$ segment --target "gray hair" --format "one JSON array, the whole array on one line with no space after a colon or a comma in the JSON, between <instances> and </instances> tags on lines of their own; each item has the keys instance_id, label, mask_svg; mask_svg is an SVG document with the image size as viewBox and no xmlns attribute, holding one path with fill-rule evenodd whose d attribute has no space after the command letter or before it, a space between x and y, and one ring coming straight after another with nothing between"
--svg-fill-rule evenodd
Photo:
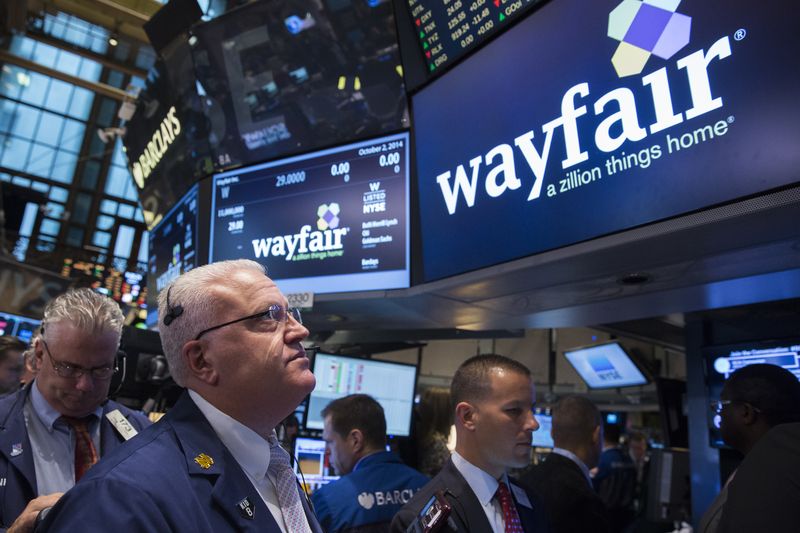
<instances>
[{"instance_id":1,"label":"gray hair","mask_svg":"<svg viewBox=\"0 0 800 533\"><path fill-rule=\"evenodd\" d=\"M119 305L115 301L88 288L81 288L67 291L49 302L45 308L41 326L38 332L39 337L44 333L48 325L58 323L66 323L87 333L95 334L108 331L116 333L120 338L125 320Z\"/></svg>"},{"instance_id":2,"label":"gray hair","mask_svg":"<svg viewBox=\"0 0 800 533\"><path fill-rule=\"evenodd\" d=\"M217 262L195 268L183 274L159 293L158 301L159 333L172 378L178 385L185 386L188 371L181 354L184 345L195 338L199 332L214 325L218 303L210 295L210 290L216 285L232 286L235 273L244 270L251 270L266 276L265 268L260 264L252 260L240 259ZM168 325L164 324L164 317L179 305L184 311ZM169 306L166 304L169 296Z\"/></svg>"}]
</instances>

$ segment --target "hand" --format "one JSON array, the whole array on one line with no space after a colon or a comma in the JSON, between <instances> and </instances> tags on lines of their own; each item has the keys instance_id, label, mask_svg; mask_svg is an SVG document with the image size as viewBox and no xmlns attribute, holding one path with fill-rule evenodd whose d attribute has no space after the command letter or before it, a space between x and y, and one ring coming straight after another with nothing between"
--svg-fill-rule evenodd
<instances>
[{"instance_id":1,"label":"hand","mask_svg":"<svg viewBox=\"0 0 800 533\"><path fill-rule=\"evenodd\" d=\"M7 533L32 533L36 519L40 511L46 508L54 506L63 493L58 492L40 496L30 501L20 515L7 530Z\"/></svg>"}]
</instances>

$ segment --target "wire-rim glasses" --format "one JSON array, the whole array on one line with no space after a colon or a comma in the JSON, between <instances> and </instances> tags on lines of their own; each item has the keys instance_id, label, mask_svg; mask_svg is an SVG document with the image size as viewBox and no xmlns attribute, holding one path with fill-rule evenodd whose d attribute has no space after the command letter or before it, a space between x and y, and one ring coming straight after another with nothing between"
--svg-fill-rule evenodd
<instances>
[{"instance_id":1,"label":"wire-rim glasses","mask_svg":"<svg viewBox=\"0 0 800 533\"><path fill-rule=\"evenodd\" d=\"M277 304L273 304L267 310L230 321L205 329L198 333L194 340L199 340L205 333L240 322L252 319L263 318L279 322L286 322L290 316L299 323L302 324L302 317L299 308L286 308Z\"/></svg>"},{"instance_id":2,"label":"wire-rim glasses","mask_svg":"<svg viewBox=\"0 0 800 533\"><path fill-rule=\"evenodd\" d=\"M113 365L106 365L90 368L86 368L68 363L56 361L53 357L48 345L43 337L39 337L42 343L54 370L58 376L65 378L77 379L86 374L90 375L94 379L102 380L109 379L118 370L117 359Z\"/></svg>"}]
</instances>

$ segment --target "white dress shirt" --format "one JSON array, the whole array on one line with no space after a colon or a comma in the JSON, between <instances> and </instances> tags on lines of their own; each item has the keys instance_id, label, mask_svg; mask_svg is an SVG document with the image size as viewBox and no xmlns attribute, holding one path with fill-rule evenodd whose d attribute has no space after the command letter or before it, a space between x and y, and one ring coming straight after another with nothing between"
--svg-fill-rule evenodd
<instances>
[{"instance_id":1,"label":"white dress shirt","mask_svg":"<svg viewBox=\"0 0 800 533\"><path fill-rule=\"evenodd\" d=\"M276 481L268 471L270 459L270 449L268 441L263 438L254 431L216 408L193 390L189 390L189 395L206 418L218 436L245 473L261 497L283 533L293 533L288 532L281 508L279 504L276 488Z\"/></svg>"},{"instance_id":2,"label":"white dress shirt","mask_svg":"<svg viewBox=\"0 0 800 533\"><path fill-rule=\"evenodd\" d=\"M484 471L472 464L455 451L453 451L451 458L455 467L464 478L478 499L494 533L504 533L505 529L504 516L500 502L495 497L496 492L499 485L499 481ZM503 473L502 479L510 489L507 474Z\"/></svg>"},{"instance_id":3,"label":"white dress shirt","mask_svg":"<svg viewBox=\"0 0 800 533\"><path fill-rule=\"evenodd\" d=\"M74 432L67 422L60 419L61 414L52 407L39 390L35 380L23 408L25 423L31 444L38 495L44 495L56 492L65 492L75 485L75 441ZM88 427L97 455L101 458L102 451L100 445L100 419L102 415L102 407L98 407L92 414Z\"/></svg>"}]
</instances>

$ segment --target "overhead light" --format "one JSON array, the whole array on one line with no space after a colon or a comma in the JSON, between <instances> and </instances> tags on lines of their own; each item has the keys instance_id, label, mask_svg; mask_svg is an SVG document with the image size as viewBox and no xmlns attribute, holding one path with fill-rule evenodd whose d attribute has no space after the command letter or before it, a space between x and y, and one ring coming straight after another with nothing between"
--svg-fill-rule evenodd
<instances>
[{"instance_id":1,"label":"overhead light","mask_svg":"<svg viewBox=\"0 0 800 533\"><path fill-rule=\"evenodd\" d=\"M113 47L117 46L119 43L117 39L115 37L111 36L108 40L108 44Z\"/></svg>"}]
</instances>

